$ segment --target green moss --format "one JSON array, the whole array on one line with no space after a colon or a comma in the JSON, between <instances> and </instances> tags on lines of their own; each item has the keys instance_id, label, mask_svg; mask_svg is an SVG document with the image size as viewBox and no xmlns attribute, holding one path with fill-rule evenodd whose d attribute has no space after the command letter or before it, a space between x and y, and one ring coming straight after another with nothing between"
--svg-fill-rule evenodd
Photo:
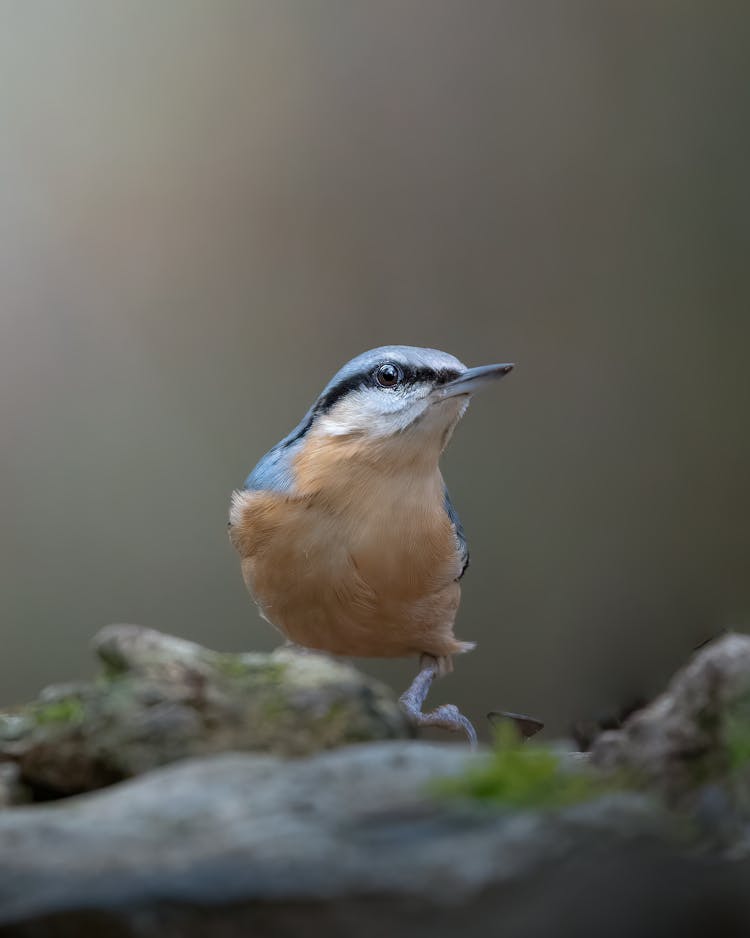
<instances>
[{"instance_id":1,"label":"green moss","mask_svg":"<svg viewBox=\"0 0 750 938\"><path fill-rule=\"evenodd\" d=\"M275 724L289 712L289 704L280 696L275 696L263 701L262 706L262 712L265 719L274 724Z\"/></svg>"},{"instance_id":2,"label":"green moss","mask_svg":"<svg viewBox=\"0 0 750 938\"><path fill-rule=\"evenodd\" d=\"M560 755L544 746L520 743L513 727L500 728L493 753L486 762L471 767L461 776L440 781L433 790L441 796L461 797L488 804L518 808L559 808L591 799L614 787L612 782L606 782L583 767L574 770L567 766Z\"/></svg>"},{"instance_id":3,"label":"green moss","mask_svg":"<svg viewBox=\"0 0 750 938\"><path fill-rule=\"evenodd\" d=\"M750 761L750 720L745 713L740 712L727 715L724 732L724 744L726 749L729 772L737 772L745 769Z\"/></svg>"},{"instance_id":4,"label":"green moss","mask_svg":"<svg viewBox=\"0 0 750 938\"><path fill-rule=\"evenodd\" d=\"M260 683L279 682L283 677L285 669L284 665L280 663L264 662L260 667L255 663L246 662L240 654L217 654L212 662L217 671L226 677L233 679L251 679Z\"/></svg>"},{"instance_id":5,"label":"green moss","mask_svg":"<svg viewBox=\"0 0 750 938\"><path fill-rule=\"evenodd\" d=\"M78 697L68 697L45 704L35 706L33 710L33 717L37 725L44 725L66 723L75 723L82 722L85 716L85 707Z\"/></svg>"},{"instance_id":6,"label":"green moss","mask_svg":"<svg viewBox=\"0 0 750 938\"><path fill-rule=\"evenodd\" d=\"M126 668L114 664L108 660L103 660L100 672L96 679L95 683L101 686L119 678L128 671Z\"/></svg>"},{"instance_id":7,"label":"green moss","mask_svg":"<svg viewBox=\"0 0 750 938\"><path fill-rule=\"evenodd\" d=\"M352 707L350 701L336 700L330 703L322 721L325 725L325 734L330 738L336 740L345 740L349 742L360 742L372 739L372 734L368 732L368 727L360 725L362 721L358 719L359 715Z\"/></svg>"}]
</instances>

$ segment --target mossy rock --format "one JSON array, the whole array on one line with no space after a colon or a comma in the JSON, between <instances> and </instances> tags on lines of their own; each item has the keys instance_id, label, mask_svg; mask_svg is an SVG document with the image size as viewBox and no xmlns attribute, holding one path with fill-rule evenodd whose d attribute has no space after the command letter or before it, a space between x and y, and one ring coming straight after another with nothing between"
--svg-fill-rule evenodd
<instances>
[{"instance_id":1,"label":"mossy rock","mask_svg":"<svg viewBox=\"0 0 750 938\"><path fill-rule=\"evenodd\" d=\"M591 770L584 755L564 751L556 746L522 742L514 728L506 724L497 729L494 749L486 758L469 763L464 773L436 783L432 790L437 797L458 799L502 809L554 810L589 801L624 787L623 780Z\"/></svg>"},{"instance_id":2,"label":"mossy rock","mask_svg":"<svg viewBox=\"0 0 750 938\"><path fill-rule=\"evenodd\" d=\"M390 690L349 666L326 656L283 648L269 654L230 654L214 652L193 643L141 627L122 625L106 627L95 639L95 649L103 665L102 674L92 683L47 688L37 701L0 715L0 760L16 764L22 783L29 786L38 798L56 797L95 789L186 757L229 751L256 751L294 757L354 742L408 737L411 731Z\"/></svg>"},{"instance_id":3,"label":"mossy rock","mask_svg":"<svg viewBox=\"0 0 750 938\"><path fill-rule=\"evenodd\" d=\"M595 742L591 753L592 765L606 772L625 773L634 783L660 791L672 804L694 799L705 790L716 792L720 786L734 805L750 806L750 636L730 633L702 648L684 668L676 674L665 691L646 707L629 717L621 729L605 732Z\"/></svg>"}]
</instances>

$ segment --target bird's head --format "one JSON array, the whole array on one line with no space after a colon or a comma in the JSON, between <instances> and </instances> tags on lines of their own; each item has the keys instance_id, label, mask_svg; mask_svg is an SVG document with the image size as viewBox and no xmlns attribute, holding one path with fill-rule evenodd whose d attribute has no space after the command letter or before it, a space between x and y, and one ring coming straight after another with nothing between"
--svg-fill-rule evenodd
<instances>
[{"instance_id":1,"label":"bird's head","mask_svg":"<svg viewBox=\"0 0 750 938\"><path fill-rule=\"evenodd\" d=\"M314 491L331 484L334 476L345 489L351 478L345 470L365 466L367 470L384 469L389 475L404 469L414 477L418 465L427 470L433 469L474 392L509 373L514 366L507 363L468 368L452 355L437 350L404 346L387 346L368 351L351 360L335 374L297 427L265 455L245 481L245 490Z\"/></svg>"},{"instance_id":2,"label":"bird's head","mask_svg":"<svg viewBox=\"0 0 750 938\"><path fill-rule=\"evenodd\" d=\"M507 363L468 368L452 355L438 350L405 346L384 346L359 355L339 370L324 389L310 412L310 431L316 437L357 437L363 442L383 444L391 441L400 447L422 446L442 452L456 424L465 411L472 393L509 373L514 365Z\"/></svg>"}]
</instances>

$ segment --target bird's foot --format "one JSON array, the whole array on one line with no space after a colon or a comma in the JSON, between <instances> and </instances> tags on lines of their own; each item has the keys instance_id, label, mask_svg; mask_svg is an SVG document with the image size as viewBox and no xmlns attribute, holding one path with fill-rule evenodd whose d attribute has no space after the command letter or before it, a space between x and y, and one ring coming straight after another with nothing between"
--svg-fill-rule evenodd
<instances>
[{"instance_id":1,"label":"bird's foot","mask_svg":"<svg viewBox=\"0 0 750 938\"><path fill-rule=\"evenodd\" d=\"M424 702L434 679L441 670L437 659L429 655L423 655L420 661L420 670L411 685L400 698L401 707L417 726L431 726L443 728L455 732L464 732L473 751L477 745L477 734L472 724L454 705L448 704L441 705L431 711L421 712Z\"/></svg>"}]
</instances>

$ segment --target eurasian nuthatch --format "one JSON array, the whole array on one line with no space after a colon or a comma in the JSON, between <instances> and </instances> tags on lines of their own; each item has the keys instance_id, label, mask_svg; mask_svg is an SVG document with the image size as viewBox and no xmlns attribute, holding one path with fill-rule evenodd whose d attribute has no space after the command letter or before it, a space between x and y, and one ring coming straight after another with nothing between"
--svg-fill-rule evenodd
<instances>
[{"instance_id":1,"label":"eurasian nuthatch","mask_svg":"<svg viewBox=\"0 0 750 938\"><path fill-rule=\"evenodd\" d=\"M295 644L340 655L382 657L421 656L420 672L400 702L417 724L465 731L473 743L477 738L471 723L451 704L423 714L422 705L435 675L452 670L452 655L471 650L475 645L455 639L453 627L460 599L460 582L470 559L461 523L450 499L439 468L439 460L474 391L510 372L512 364L497 364L468 369L454 356L436 350L402 346L389 346L368 351L349 362L331 380L297 427L262 458L239 491L233 493L230 514L230 538L241 556L244 581L264 617Z\"/></svg>"}]
</instances>

